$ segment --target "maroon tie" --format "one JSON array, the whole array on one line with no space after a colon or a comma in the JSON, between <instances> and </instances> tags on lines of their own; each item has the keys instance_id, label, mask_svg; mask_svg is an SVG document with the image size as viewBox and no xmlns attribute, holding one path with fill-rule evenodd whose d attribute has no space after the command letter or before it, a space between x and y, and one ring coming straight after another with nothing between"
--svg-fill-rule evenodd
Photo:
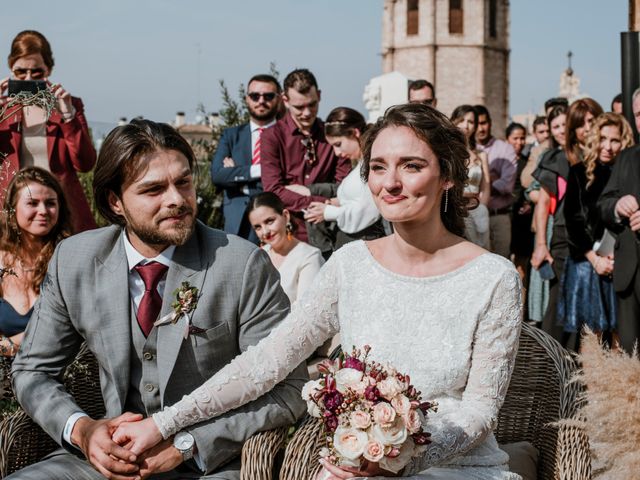
<instances>
[{"instance_id":1,"label":"maroon tie","mask_svg":"<svg viewBox=\"0 0 640 480\"><path fill-rule=\"evenodd\" d=\"M155 261L142 265L138 265L134 267L142 279L145 285L145 291L138 307L137 318L140 327L146 338L149 334L160 312L162 304L162 299L157 290L158 284L169 267Z\"/></svg>"}]
</instances>

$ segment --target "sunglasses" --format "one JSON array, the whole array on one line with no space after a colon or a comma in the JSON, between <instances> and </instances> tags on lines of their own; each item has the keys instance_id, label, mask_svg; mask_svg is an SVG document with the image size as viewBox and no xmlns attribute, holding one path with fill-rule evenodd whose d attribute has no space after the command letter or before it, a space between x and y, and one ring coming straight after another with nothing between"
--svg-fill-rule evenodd
<instances>
[{"instance_id":1,"label":"sunglasses","mask_svg":"<svg viewBox=\"0 0 640 480\"><path fill-rule=\"evenodd\" d=\"M247 94L248 97L254 102L258 102L261 97L265 99L264 100L268 102L272 101L276 98L277 94L273 92L262 93L252 92Z\"/></svg>"},{"instance_id":2,"label":"sunglasses","mask_svg":"<svg viewBox=\"0 0 640 480\"><path fill-rule=\"evenodd\" d=\"M305 149L303 160L310 166L314 165L316 161L316 154L314 142L311 137L305 137L300 140Z\"/></svg>"},{"instance_id":3,"label":"sunglasses","mask_svg":"<svg viewBox=\"0 0 640 480\"><path fill-rule=\"evenodd\" d=\"M12 71L16 78L22 80L26 78L28 73L30 73L32 79L40 79L44 78L46 73L45 69L41 68L16 68L12 70Z\"/></svg>"}]
</instances>

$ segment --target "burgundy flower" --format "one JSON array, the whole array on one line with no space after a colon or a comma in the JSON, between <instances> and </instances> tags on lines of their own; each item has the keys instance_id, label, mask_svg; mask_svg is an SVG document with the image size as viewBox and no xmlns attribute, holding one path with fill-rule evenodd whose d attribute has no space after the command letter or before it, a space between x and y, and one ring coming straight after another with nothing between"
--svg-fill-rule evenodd
<instances>
[{"instance_id":1,"label":"burgundy flower","mask_svg":"<svg viewBox=\"0 0 640 480\"><path fill-rule=\"evenodd\" d=\"M324 421L324 423L327 429L332 432L335 431L338 425L338 417L334 415L328 415L330 416L325 416Z\"/></svg>"},{"instance_id":2,"label":"burgundy flower","mask_svg":"<svg viewBox=\"0 0 640 480\"><path fill-rule=\"evenodd\" d=\"M418 407L422 412L422 413L426 415L428 411L432 409L434 406L434 404L429 402L421 402Z\"/></svg>"},{"instance_id":3,"label":"burgundy flower","mask_svg":"<svg viewBox=\"0 0 640 480\"><path fill-rule=\"evenodd\" d=\"M380 393L376 386L375 385L371 385L367 387L366 388L364 394L365 398L368 400L373 402L377 400L380 394Z\"/></svg>"},{"instance_id":4,"label":"burgundy flower","mask_svg":"<svg viewBox=\"0 0 640 480\"><path fill-rule=\"evenodd\" d=\"M342 404L344 399L342 394L339 391L336 390L325 393L323 399L325 407L328 411L334 412Z\"/></svg>"},{"instance_id":5,"label":"burgundy flower","mask_svg":"<svg viewBox=\"0 0 640 480\"><path fill-rule=\"evenodd\" d=\"M351 368L360 371L364 372L365 368L365 364L361 361L358 359L354 357L348 357L345 361L343 366L345 367L343 368Z\"/></svg>"},{"instance_id":6,"label":"burgundy flower","mask_svg":"<svg viewBox=\"0 0 640 480\"><path fill-rule=\"evenodd\" d=\"M412 435L412 437L414 441L417 445L423 445L431 443L431 434L427 432L420 432Z\"/></svg>"}]
</instances>

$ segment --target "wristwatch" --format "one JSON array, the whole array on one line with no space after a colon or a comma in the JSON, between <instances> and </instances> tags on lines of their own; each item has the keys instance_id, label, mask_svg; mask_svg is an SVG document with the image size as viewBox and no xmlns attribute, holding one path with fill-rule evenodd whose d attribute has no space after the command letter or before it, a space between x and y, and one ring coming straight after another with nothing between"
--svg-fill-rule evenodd
<instances>
[{"instance_id":1,"label":"wristwatch","mask_svg":"<svg viewBox=\"0 0 640 480\"><path fill-rule=\"evenodd\" d=\"M181 431L176 434L173 441L173 446L182 454L183 460L185 462L193 457L194 446L195 444L194 437L189 433L185 431Z\"/></svg>"}]
</instances>

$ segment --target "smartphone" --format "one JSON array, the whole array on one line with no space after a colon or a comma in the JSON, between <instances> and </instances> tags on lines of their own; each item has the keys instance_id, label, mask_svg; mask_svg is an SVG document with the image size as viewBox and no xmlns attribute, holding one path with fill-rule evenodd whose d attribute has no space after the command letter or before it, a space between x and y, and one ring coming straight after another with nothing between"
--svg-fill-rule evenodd
<instances>
[{"instance_id":1,"label":"smartphone","mask_svg":"<svg viewBox=\"0 0 640 480\"><path fill-rule=\"evenodd\" d=\"M9 79L8 86L8 95L17 94L21 92L26 92L30 93L35 94L39 91L47 89L47 85L45 80L19 80Z\"/></svg>"},{"instance_id":2,"label":"smartphone","mask_svg":"<svg viewBox=\"0 0 640 480\"><path fill-rule=\"evenodd\" d=\"M551 280L555 278L555 274L551 265L548 261L544 260L540 265L538 269L538 271L542 280Z\"/></svg>"}]
</instances>

